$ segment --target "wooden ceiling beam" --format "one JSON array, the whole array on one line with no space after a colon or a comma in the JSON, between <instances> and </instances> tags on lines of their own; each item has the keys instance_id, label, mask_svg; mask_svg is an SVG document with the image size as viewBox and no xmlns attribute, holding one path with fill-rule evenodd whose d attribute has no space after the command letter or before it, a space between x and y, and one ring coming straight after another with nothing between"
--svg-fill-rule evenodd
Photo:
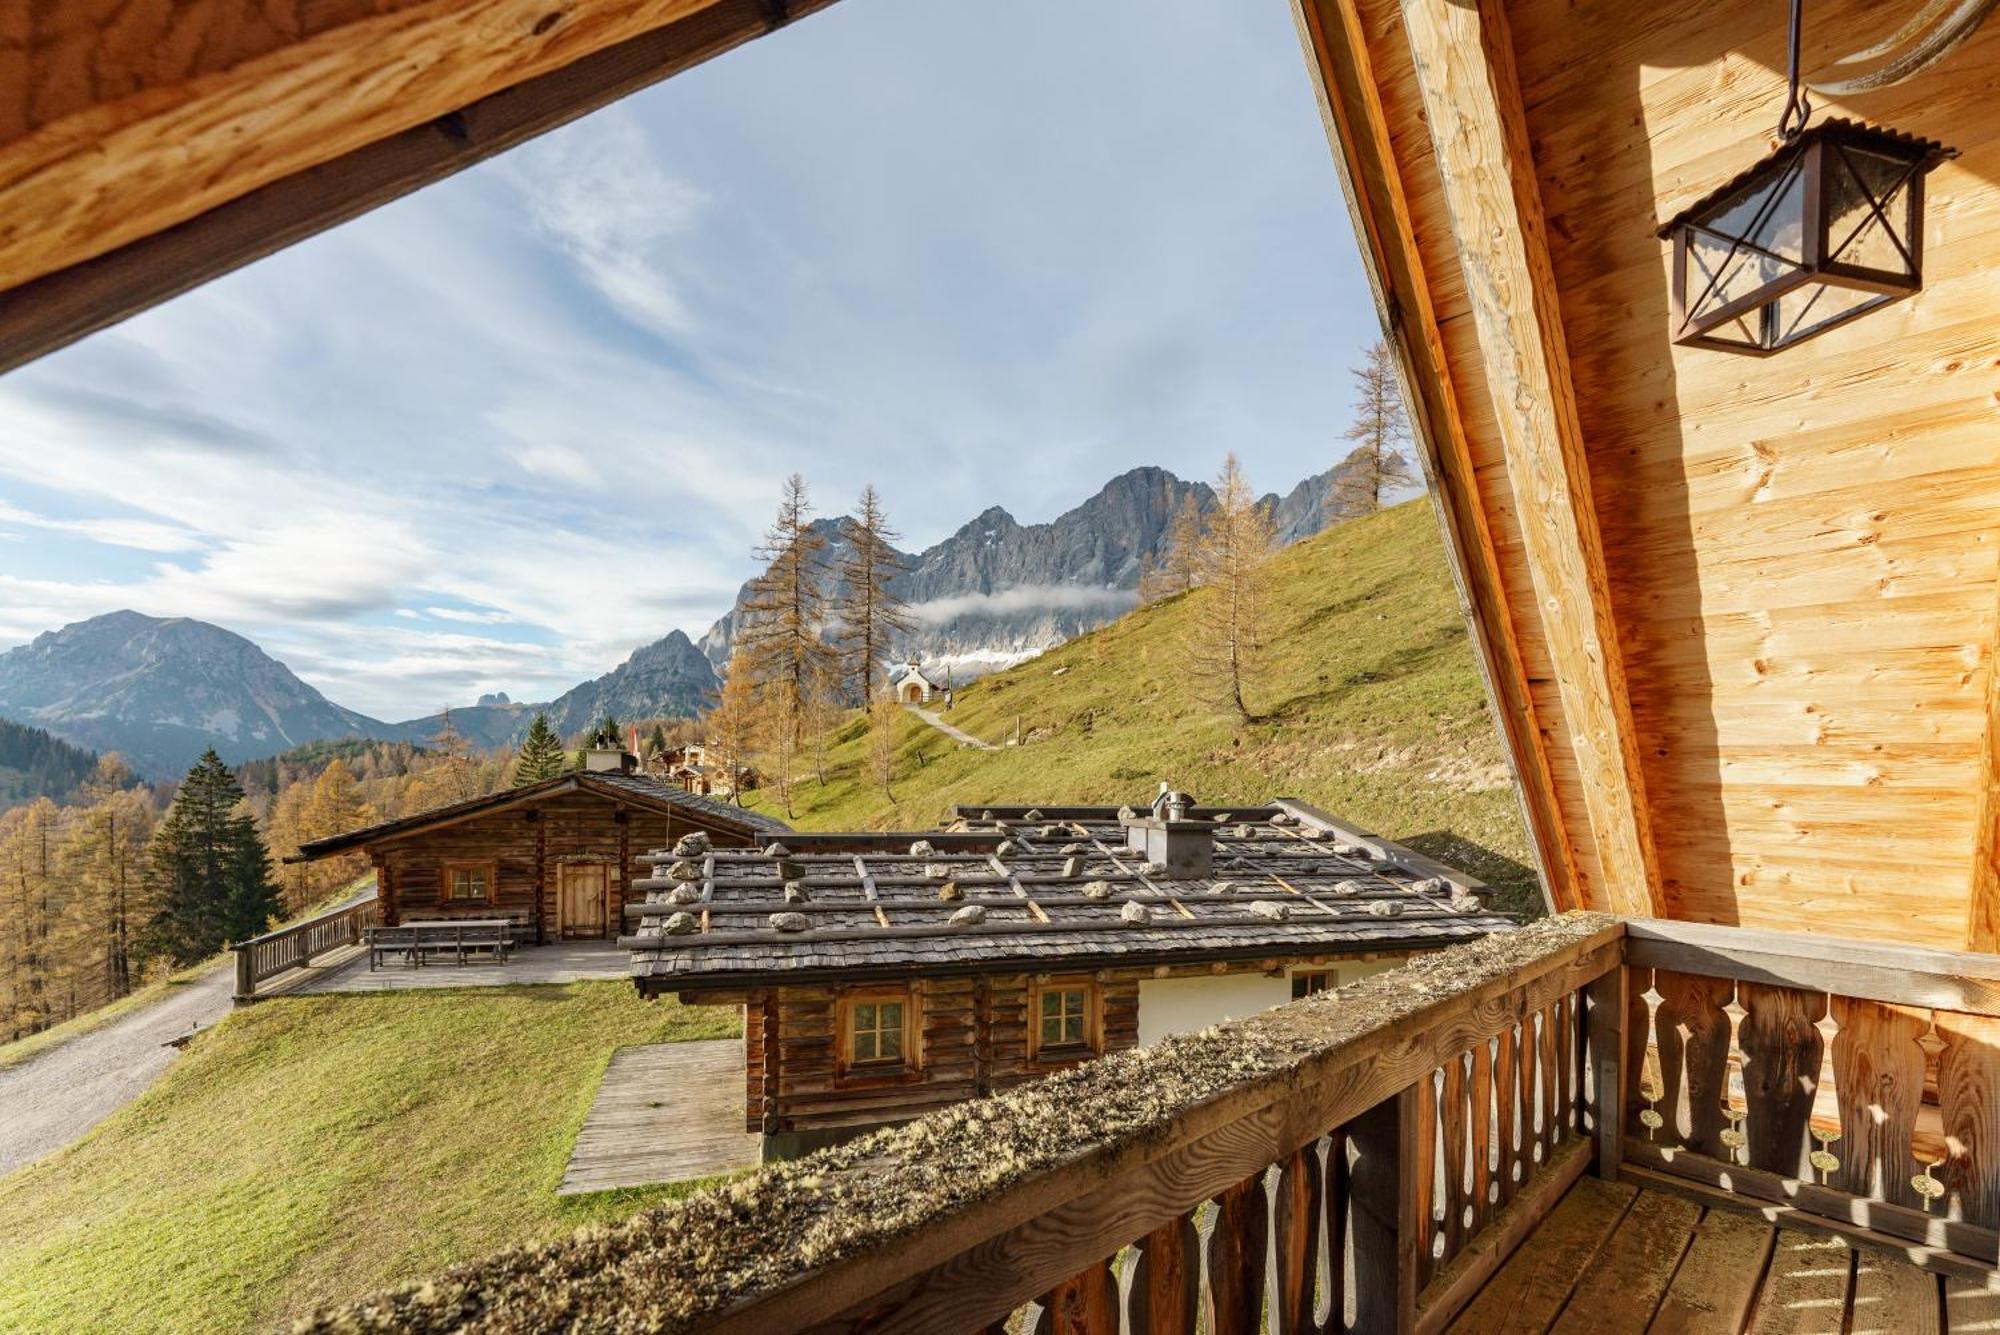
<instances>
[{"instance_id":1,"label":"wooden ceiling beam","mask_svg":"<svg viewBox=\"0 0 2000 1335\"><path fill-rule=\"evenodd\" d=\"M1603 555L1539 193L1502 0L1403 0L1402 19L1464 278L1512 501L1521 518L1525 552L1543 636L1555 667L1569 749L1580 776L1585 812L1601 866L1601 907L1638 915L1660 915L1664 905Z\"/></svg>"},{"instance_id":2,"label":"wooden ceiling beam","mask_svg":"<svg viewBox=\"0 0 2000 1335\"><path fill-rule=\"evenodd\" d=\"M0 148L0 372L420 188L830 4L830 0L504 0L464 5L451 0L355 22L173 89L151 89L38 128Z\"/></svg>"},{"instance_id":3,"label":"wooden ceiling beam","mask_svg":"<svg viewBox=\"0 0 2000 1335\"><path fill-rule=\"evenodd\" d=\"M1542 722L1527 684L1528 672L1509 607L1491 525L1479 501L1475 470L1402 180L1396 166L1388 121L1355 0L1294 0L1294 12L1386 337L1399 358L1415 439L1483 676L1512 767L1551 908L1586 908L1574 850L1564 830Z\"/></svg>"}]
</instances>

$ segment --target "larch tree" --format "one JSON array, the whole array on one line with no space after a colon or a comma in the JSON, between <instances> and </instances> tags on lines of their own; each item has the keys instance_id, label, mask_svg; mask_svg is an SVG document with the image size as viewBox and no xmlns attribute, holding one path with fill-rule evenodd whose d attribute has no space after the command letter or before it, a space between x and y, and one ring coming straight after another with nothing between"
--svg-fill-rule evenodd
<instances>
[{"instance_id":1,"label":"larch tree","mask_svg":"<svg viewBox=\"0 0 2000 1335\"><path fill-rule=\"evenodd\" d=\"M881 788L884 798L892 803L896 800L892 789L898 745L898 734L902 712L887 692L869 699L867 710L868 727L867 758L870 777Z\"/></svg>"},{"instance_id":2,"label":"larch tree","mask_svg":"<svg viewBox=\"0 0 2000 1335\"><path fill-rule=\"evenodd\" d=\"M134 936L150 911L143 889L146 848L157 818L150 798L117 754L103 756L72 810L59 861L72 892L66 910L65 936L76 958L81 1010L93 1009L130 993L135 983Z\"/></svg>"},{"instance_id":3,"label":"larch tree","mask_svg":"<svg viewBox=\"0 0 2000 1335\"><path fill-rule=\"evenodd\" d=\"M557 777L567 771L570 759L561 740L543 712L538 712L531 724L516 761L513 785L519 787Z\"/></svg>"},{"instance_id":4,"label":"larch tree","mask_svg":"<svg viewBox=\"0 0 2000 1335\"><path fill-rule=\"evenodd\" d=\"M190 965L219 951L226 943L245 940L266 930L281 908L265 845L251 818L243 812L243 788L212 748L187 773L148 850L148 886L158 905L145 931L146 953L163 955L179 966Z\"/></svg>"},{"instance_id":5,"label":"larch tree","mask_svg":"<svg viewBox=\"0 0 2000 1335\"><path fill-rule=\"evenodd\" d=\"M56 1021L57 995L56 927L60 908L55 860L59 809L49 798L41 797L0 817L0 902L4 902L8 920L4 926L9 986L7 1029L13 1038L40 1031Z\"/></svg>"},{"instance_id":6,"label":"larch tree","mask_svg":"<svg viewBox=\"0 0 2000 1335\"><path fill-rule=\"evenodd\" d=\"M908 633L915 625L904 600L892 590L892 581L906 566L894 544L901 536L888 526L876 488L866 485L858 501L858 513L843 520L842 531L849 550L838 572L845 591L835 606L840 628L840 649L844 679L863 709L872 708L876 692L876 681L896 635Z\"/></svg>"},{"instance_id":7,"label":"larch tree","mask_svg":"<svg viewBox=\"0 0 2000 1335\"><path fill-rule=\"evenodd\" d=\"M1189 656L1198 675L1207 682L1214 697L1246 722L1252 716L1245 702L1244 684L1261 644L1265 567L1275 542L1273 515L1258 500L1233 452L1228 455L1215 487L1216 499L1204 526L1201 567L1203 591L1190 624L1194 637Z\"/></svg>"},{"instance_id":8,"label":"larch tree","mask_svg":"<svg viewBox=\"0 0 2000 1335\"><path fill-rule=\"evenodd\" d=\"M1389 492L1418 483L1412 463L1403 450L1411 438L1395 360L1386 343L1378 341L1369 350L1363 363L1352 371L1359 395L1354 418L1343 437L1356 445L1338 467L1325 504L1330 518L1338 520L1362 516L1382 509Z\"/></svg>"},{"instance_id":9,"label":"larch tree","mask_svg":"<svg viewBox=\"0 0 2000 1335\"><path fill-rule=\"evenodd\" d=\"M756 554L767 563L764 572L751 581L736 642L758 701L764 748L771 760L772 776L790 816L793 772L806 743L805 729L816 712L816 698L832 689L836 658L822 634L827 617L825 538L810 524L811 508L804 479L796 473L786 478L776 519Z\"/></svg>"},{"instance_id":10,"label":"larch tree","mask_svg":"<svg viewBox=\"0 0 2000 1335\"><path fill-rule=\"evenodd\" d=\"M1159 560L1141 581L1141 599L1150 602L1189 592L1201 582L1203 570L1204 516L1196 494L1191 488L1176 509L1165 536Z\"/></svg>"},{"instance_id":11,"label":"larch tree","mask_svg":"<svg viewBox=\"0 0 2000 1335\"><path fill-rule=\"evenodd\" d=\"M743 666L741 653L733 653L726 664L707 719L707 749L720 758L726 769L733 799L742 806L743 778L749 756L756 744L757 705L749 673Z\"/></svg>"}]
</instances>

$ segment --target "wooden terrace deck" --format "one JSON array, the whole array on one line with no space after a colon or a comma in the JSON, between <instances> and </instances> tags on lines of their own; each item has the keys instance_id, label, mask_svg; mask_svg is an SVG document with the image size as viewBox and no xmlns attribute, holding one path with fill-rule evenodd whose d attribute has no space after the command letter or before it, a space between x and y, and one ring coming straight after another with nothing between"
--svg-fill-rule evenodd
<instances>
[{"instance_id":1,"label":"wooden terrace deck","mask_svg":"<svg viewBox=\"0 0 2000 1335\"><path fill-rule=\"evenodd\" d=\"M1683 1193L1587 1177L1580 1178L1468 1305L1449 1330L1472 1335L1524 1332L1740 1335L1916 1335L1946 1331L2000 1331L2000 1295L1981 1284L1931 1273L1890 1252L1850 1246L1843 1237L1775 1225L1754 1213L1725 1205L1704 1206Z\"/></svg>"},{"instance_id":2,"label":"wooden terrace deck","mask_svg":"<svg viewBox=\"0 0 2000 1335\"><path fill-rule=\"evenodd\" d=\"M760 1157L761 1136L743 1131L744 1048L740 1038L626 1046L613 1054L594 1103L579 1134L558 1193L564 1195L711 1177L755 1166Z\"/></svg>"},{"instance_id":3,"label":"wooden terrace deck","mask_svg":"<svg viewBox=\"0 0 2000 1335\"><path fill-rule=\"evenodd\" d=\"M624 979L629 975L628 953L611 940L575 940L540 946L518 946L505 964L484 959L461 965L442 960L418 967L395 961L370 971L365 948L352 945L316 958L314 962L260 983L255 998L335 992L376 992L421 989L564 983L592 979Z\"/></svg>"}]
</instances>

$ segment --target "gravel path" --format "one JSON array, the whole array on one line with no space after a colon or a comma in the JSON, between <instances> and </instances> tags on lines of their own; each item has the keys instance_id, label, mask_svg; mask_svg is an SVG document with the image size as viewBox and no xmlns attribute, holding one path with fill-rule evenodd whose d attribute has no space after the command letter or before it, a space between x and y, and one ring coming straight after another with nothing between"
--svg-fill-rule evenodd
<instances>
[{"instance_id":1,"label":"gravel path","mask_svg":"<svg viewBox=\"0 0 2000 1335\"><path fill-rule=\"evenodd\" d=\"M135 1100L179 1053L169 1042L210 1026L229 1012L234 984L233 970L224 963L149 1006L0 1073L0 1176L73 1143L105 1118Z\"/></svg>"},{"instance_id":2,"label":"gravel path","mask_svg":"<svg viewBox=\"0 0 2000 1335\"><path fill-rule=\"evenodd\" d=\"M1001 748L981 740L945 722L937 712L910 705L904 705L907 709L929 725L962 744L981 750L994 751Z\"/></svg>"}]
</instances>

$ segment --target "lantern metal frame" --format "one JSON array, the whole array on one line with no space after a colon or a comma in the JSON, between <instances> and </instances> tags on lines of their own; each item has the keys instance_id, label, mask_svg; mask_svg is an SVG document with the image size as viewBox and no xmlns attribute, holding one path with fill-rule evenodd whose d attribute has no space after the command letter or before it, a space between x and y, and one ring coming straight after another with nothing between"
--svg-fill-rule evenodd
<instances>
[{"instance_id":1,"label":"lantern metal frame","mask_svg":"<svg viewBox=\"0 0 2000 1335\"><path fill-rule=\"evenodd\" d=\"M1922 289L1924 176L1956 152L1938 142L1838 118L1801 131L1766 158L1678 213L1658 234L1673 243L1674 343L1764 357L1808 340ZM1876 297L1801 330L1817 294L1782 328L1780 299L1808 284L1875 293ZM1796 259L1752 242L1789 194L1795 175L1799 181L1800 254ZM1712 309L1702 308L1745 250L1784 267L1784 271ZM1868 204L1864 216L1842 236L1835 236L1828 182L1832 173L1844 173ZM1841 256L1877 223L1908 266L1902 272L1856 263ZM1729 246L1700 291L1690 293L1691 248L1701 235ZM1878 195L1848 152L1854 151L1893 161L1903 169ZM1760 197L1764 204L1737 236L1715 224L1737 206ZM1747 317L1755 332L1751 337L1724 337L1717 332ZM1891 221L1891 206L1907 210L1907 226ZM1898 193L1907 190L1907 206Z\"/></svg>"}]
</instances>

